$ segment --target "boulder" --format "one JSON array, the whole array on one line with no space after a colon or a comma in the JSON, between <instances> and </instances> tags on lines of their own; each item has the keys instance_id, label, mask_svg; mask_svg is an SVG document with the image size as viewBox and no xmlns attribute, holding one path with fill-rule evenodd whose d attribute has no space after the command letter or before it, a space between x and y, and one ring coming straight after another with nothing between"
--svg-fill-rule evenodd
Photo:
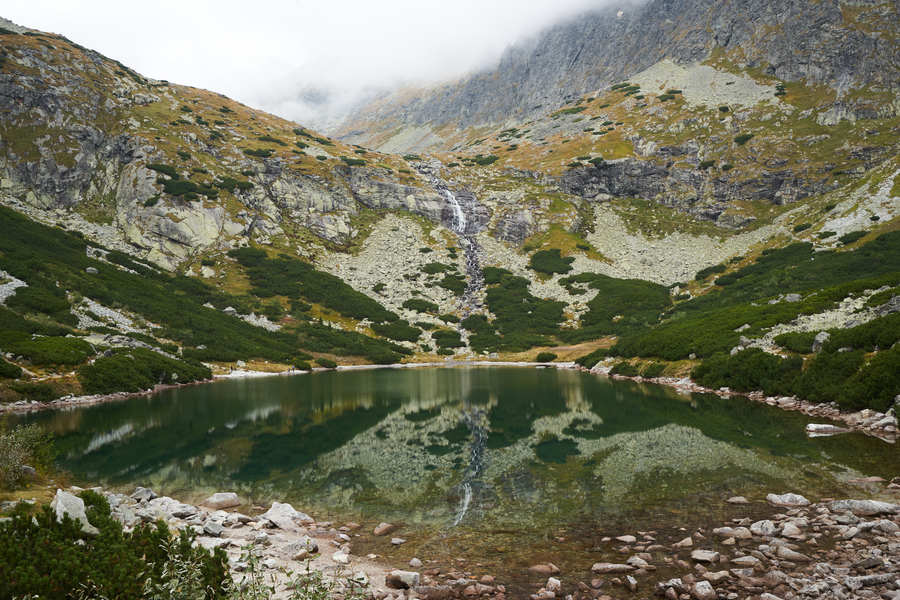
<instances>
[{"instance_id":1,"label":"boulder","mask_svg":"<svg viewBox=\"0 0 900 600\"><path fill-rule=\"evenodd\" d=\"M203 505L217 510L239 506L241 503L236 493L230 492L218 492L213 494L203 502Z\"/></svg>"},{"instance_id":2,"label":"boulder","mask_svg":"<svg viewBox=\"0 0 900 600\"><path fill-rule=\"evenodd\" d=\"M900 512L900 505L880 501L868 500L855 500L850 499L829 502L828 507L832 512L850 512L858 516L870 516L886 514L895 514Z\"/></svg>"},{"instance_id":3,"label":"boulder","mask_svg":"<svg viewBox=\"0 0 900 600\"><path fill-rule=\"evenodd\" d=\"M793 523L789 522L782 527L781 533L782 537L794 538L798 538L803 536L802 530Z\"/></svg>"},{"instance_id":4,"label":"boulder","mask_svg":"<svg viewBox=\"0 0 900 600\"><path fill-rule=\"evenodd\" d=\"M776 525L770 520L761 520L750 525L750 532L754 535L766 537L770 537L776 535L777 531Z\"/></svg>"},{"instance_id":5,"label":"boulder","mask_svg":"<svg viewBox=\"0 0 900 600\"><path fill-rule=\"evenodd\" d=\"M418 586L420 581L420 576L417 572L398 570L392 570L386 575L385 580L386 586L393 589L409 589Z\"/></svg>"},{"instance_id":6,"label":"boulder","mask_svg":"<svg viewBox=\"0 0 900 600\"><path fill-rule=\"evenodd\" d=\"M813 353L817 353L820 352L831 336L828 331L820 331L815 337L811 348Z\"/></svg>"},{"instance_id":7,"label":"boulder","mask_svg":"<svg viewBox=\"0 0 900 600\"><path fill-rule=\"evenodd\" d=\"M224 531L224 527L221 522L209 519L203 524L203 533L212 537L220 537L223 531Z\"/></svg>"},{"instance_id":8,"label":"boulder","mask_svg":"<svg viewBox=\"0 0 900 600\"><path fill-rule=\"evenodd\" d=\"M635 555L627 559L626 564L630 565L637 569L645 568L649 566L648 562L639 556Z\"/></svg>"},{"instance_id":9,"label":"boulder","mask_svg":"<svg viewBox=\"0 0 900 600\"><path fill-rule=\"evenodd\" d=\"M718 562L720 558L719 553L714 551L698 549L691 552L691 557L695 562L710 563Z\"/></svg>"},{"instance_id":10,"label":"boulder","mask_svg":"<svg viewBox=\"0 0 900 600\"><path fill-rule=\"evenodd\" d=\"M151 489L138 486L135 490L130 497L135 500L139 502L146 502L154 499L158 497L156 493L151 490Z\"/></svg>"},{"instance_id":11,"label":"boulder","mask_svg":"<svg viewBox=\"0 0 900 600\"><path fill-rule=\"evenodd\" d=\"M787 493L780 495L770 493L767 496L766 500L772 504L783 506L806 506L810 504L809 500L801 495L792 493Z\"/></svg>"},{"instance_id":12,"label":"boulder","mask_svg":"<svg viewBox=\"0 0 900 600\"><path fill-rule=\"evenodd\" d=\"M692 589L692 597L698 600L717 600L717 593L711 584L707 581L703 580L695 583Z\"/></svg>"},{"instance_id":13,"label":"boulder","mask_svg":"<svg viewBox=\"0 0 900 600\"><path fill-rule=\"evenodd\" d=\"M195 515L199 512L197 508L191 505L185 504L166 496L161 496L148 501L146 507L146 512L159 518L167 519L174 518L184 519Z\"/></svg>"},{"instance_id":14,"label":"boulder","mask_svg":"<svg viewBox=\"0 0 900 600\"><path fill-rule=\"evenodd\" d=\"M850 429L845 428L829 424L807 424L805 429L808 436L813 437L829 436L844 433L848 433Z\"/></svg>"},{"instance_id":15,"label":"boulder","mask_svg":"<svg viewBox=\"0 0 900 600\"><path fill-rule=\"evenodd\" d=\"M332 560L336 563L342 565L348 565L350 561L348 554L340 550L339 550L332 554Z\"/></svg>"},{"instance_id":16,"label":"boulder","mask_svg":"<svg viewBox=\"0 0 900 600\"><path fill-rule=\"evenodd\" d=\"M635 569L631 565L625 564L607 563L601 562L593 564L592 571L596 573L627 573L632 571Z\"/></svg>"},{"instance_id":17,"label":"boulder","mask_svg":"<svg viewBox=\"0 0 900 600\"><path fill-rule=\"evenodd\" d=\"M703 575L703 577L713 584L717 584L731 577L730 573L725 570L715 572L708 572Z\"/></svg>"},{"instance_id":18,"label":"boulder","mask_svg":"<svg viewBox=\"0 0 900 600\"><path fill-rule=\"evenodd\" d=\"M753 568L757 566L761 566L761 561L757 558L750 555L736 557L731 559L730 563L739 567Z\"/></svg>"},{"instance_id":19,"label":"boulder","mask_svg":"<svg viewBox=\"0 0 900 600\"><path fill-rule=\"evenodd\" d=\"M58 489L56 494L50 505L50 509L54 514L57 520L61 522L65 515L81 524L81 530L88 535L99 535L99 530L88 522L84 501L80 498L68 492Z\"/></svg>"},{"instance_id":20,"label":"boulder","mask_svg":"<svg viewBox=\"0 0 900 600\"><path fill-rule=\"evenodd\" d=\"M718 536L725 538L748 539L752 537L750 530L745 527L738 527L734 528L730 527L721 527L713 530L713 533Z\"/></svg>"},{"instance_id":21,"label":"boulder","mask_svg":"<svg viewBox=\"0 0 900 600\"><path fill-rule=\"evenodd\" d=\"M809 562L811 559L807 556L791 549L786 546L780 545L776 547L775 554L780 558L795 562Z\"/></svg>"},{"instance_id":22,"label":"boulder","mask_svg":"<svg viewBox=\"0 0 900 600\"><path fill-rule=\"evenodd\" d=\"M312 523L313 519L308 515L294 509L291 504L285 503L273 502L269 510L260 515L260 519L267 521L274 526L287 531L297 530L302 523Z\"/></svg>"},{"instance_id":23,"label":"boulder","mask_svg":"<svg viewBox=\"0 0 900 600\"><path fill-rule=\"evenodd\" d=\"M319 550L319 548L315 540L314 540L308 536L304 536L300 539L288 544L284 547L284 552L294 560L303 560L311 554L316 554ZM302 558L297 558L299 556Z\"/></svg>"}]
</instances>

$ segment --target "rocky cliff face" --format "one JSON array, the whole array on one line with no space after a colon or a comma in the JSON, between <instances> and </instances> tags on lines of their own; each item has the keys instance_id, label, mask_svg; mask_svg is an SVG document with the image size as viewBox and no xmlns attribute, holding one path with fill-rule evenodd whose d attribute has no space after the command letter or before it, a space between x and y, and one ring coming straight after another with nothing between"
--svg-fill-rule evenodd
<instances>
[{"instance_id":1,"label":"rocky cliff face","mask_svg":"<svg viewBox=\"0 0 900 600\"><path fill-rule=\"evenodd\" d=\"M531 40L508 49L495 68L431 89L398 92L353 113L335 133L361 143L381 143L392 149L438 147L448 133L437 131L444 127L464 129L472 126L519 122L554 109L572 99L623 80L667 58L681 64L701 62L716 54L729 57L736 65L782 81L800 81L829 88L838 94L833 104L837 115L897 114L897 103L878 106L854 95L863 87L894 93L900 84L900 47L897 43L898 4L876 0L848 3L837 0L767 2L763 0L651 0L645 3L632 3L592 12L550 28ZM405 130L397 136L397 126Z\"/></svg>"},{"instance_id":2,"label":"rocky cliff face","mask_svg":"<svg viewBox=\"0 0 900 600\"><path fill-rule=\"evenodd\" d=\"M367 209L406 210L439 220L445 202L398 159L338 143L282 119L246 107L217 94L145 78L117 62L59 36L28 30L5 21L0 27L0 195L37 218L59 221L63 214L69 226L91 233L108 245L118 247L123 241L130 252L171 268L203 253L246 244L251 240L292 244L303 231L312 232L322 245L347 246L359 232L360 213Z\"/></svg>"}]
</instances>

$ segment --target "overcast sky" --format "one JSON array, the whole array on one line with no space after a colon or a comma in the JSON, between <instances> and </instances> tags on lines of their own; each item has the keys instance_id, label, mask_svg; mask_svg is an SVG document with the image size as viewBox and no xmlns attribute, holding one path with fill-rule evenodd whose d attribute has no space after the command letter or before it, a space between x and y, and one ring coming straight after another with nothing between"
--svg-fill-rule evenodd
<instances>
[{"instance_id":1,"label":"overcast sky","mask_svg":"<svg viewBox=\"0 0 900 600\"><path fill-rule=\"evenodd\" d=\"M20 25L61 34L136 69L144 75L217 91L256 107L301 121L310 119L309 107L298 98L303 89L316 88L331 92L333 99L345 101L367 87L442 80L468 72L496 60L507 45L548 25L611 0L293 0L275 1L195 0L136 2L125 0L4 0L0 14Z\"/></svg>"}]
</instances>

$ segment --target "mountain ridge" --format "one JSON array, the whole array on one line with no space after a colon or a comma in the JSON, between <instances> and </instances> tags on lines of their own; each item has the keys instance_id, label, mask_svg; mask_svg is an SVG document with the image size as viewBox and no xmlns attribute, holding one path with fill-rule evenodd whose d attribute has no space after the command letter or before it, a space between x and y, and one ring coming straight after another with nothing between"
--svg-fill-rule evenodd
<instances>
[{"instance_id":1,"label":"mountain ridge","mask_svg":"<svg viewBox=\"0 0 900 600\"><path fill-rule=\"evenodd\" d=\"M625 3L591 12L553 26L528 41L515 44L502 55L497 67L432 88L399 91L358 109L339 127L329 131L340 138L394 151L436 149L444 142L422 134L405 145L395 128L426 127L430 135L441 138L440 128L454 125L464 129L526 121L542 110L553 110L575 98L627 78L667 58L681 64L703 62L718 48L748 70L756 70L775 79L825 85L844 93L862 82L896 92L900 79L896 29L888 24L898 16L896 6L877 0L850 5L833 0L814 3L798 0L774 4L753 0L710 2L706 0L654 0L644 3ZM888 111L897 115L898 107L895 101Z\"/></svg>"}]
</instances>

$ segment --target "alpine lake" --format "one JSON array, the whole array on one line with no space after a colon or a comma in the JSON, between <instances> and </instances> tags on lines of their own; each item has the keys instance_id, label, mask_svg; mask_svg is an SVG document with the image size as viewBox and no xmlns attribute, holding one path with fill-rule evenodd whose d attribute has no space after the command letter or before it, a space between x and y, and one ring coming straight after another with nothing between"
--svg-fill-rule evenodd
<instances>
[{"instance_id":1,"label":"alpine lake","mask_svg":"<svg viewBox=\"0 0 900 600\"><path fill-rule=\"evenodd\" d=\"M739 398L680 393L669 387L614 380L580 371L532 368L463 367L354 370L226 380L96 405L18 416L16 422L38 422L55 435L59 464L79 485L98 485L130 493L137 484L188 502L198 502L214 491L234 491L249 502L242 511L281 500L321 521L358 522L364 526L353 543L353 554L377 553L397 567L414 558L514 579L526 577L528 565L550 560L567 571L589 572L591 562L600 559L602 537L649 530L664 538L692 528L722 526L737 510L724 500L739 494L753 501L736 516L750 516L765 509L765 493L797 492L815 501L825 497L847 497L866 489L848 481L869 476L894 477L900 464L897 447L859 433L809 439L803 430L810 418ZM401 525L395 534L408 540L400 547L370 533L382 520Z\"/></svg>"}]
</instances>

